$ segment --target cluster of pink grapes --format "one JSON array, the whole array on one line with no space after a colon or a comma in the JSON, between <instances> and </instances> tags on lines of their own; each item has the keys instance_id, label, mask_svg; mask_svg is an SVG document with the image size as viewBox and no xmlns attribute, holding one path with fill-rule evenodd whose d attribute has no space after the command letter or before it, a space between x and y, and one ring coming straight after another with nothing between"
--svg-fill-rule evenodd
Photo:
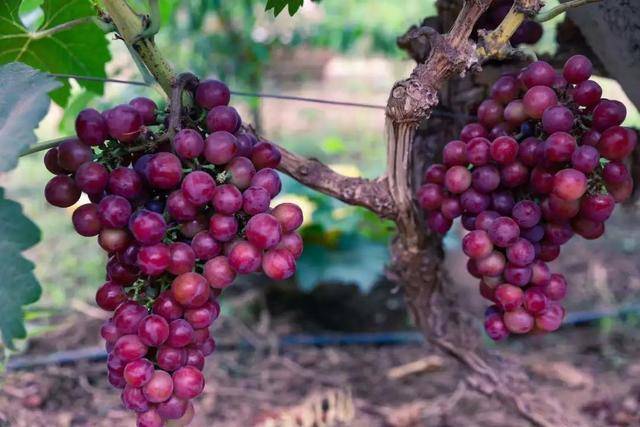
<instances>
[{"instance_id":1,"label":"cluster of pink grapes","mask_svg":"<svg viewBox=\"0 0 640 427\"><path fill-rule=\"evenodd\" d=\"M443 164L433 164L425 171L424 182L417 195L418 203L425 209L428 226L437 233L447 233L455 218L461 216L461 224L468 232L462 240L462 250L469 258L467 270L480 281L481 296L494 303L485 313L485 330L492 339L501 340L511 333L522 334L534 331L552 331L560 328L565 312L560 302L566 295L567 283L562 274L553 274L547 264L559 256L561 246L577 234L587 239L596 239L604 233L606 221L612 213L616 202L622 202L631 195L633 182L624 162L636 146L637 136L633 130L621 126L627 111L621 102L602 98L602 88L591 79L592 64L585 56L575 55L565 63L562 73L558 73L546 62L536 61L516 75L503 75L492 85L490 98L483 101L477 111L478 122L465 125L459 139L448 142L443 150Z\"/></svg>"},{"instance_id":2,"label":"cluster of pink grapes","mask_svg":"<svg viewBox=\"0 0 640 427\"><path fill-rule=\"evenodd\" d=\"M108 379L113 386L120 389L125 407L138 413L138 426L158 427L169 421L185 426L193 415L192 400L202 392L204 384L203 370L205 359L216 347L208 328L221 312L216 299L223 289L231 285L238 274L261 272L275 280L287 279L293 275L303 248L302 240L296 230L303 222L302 211L295 204L283 203L271 208L269 203L281 190L280 178L274 169L280 163L281 153L273 144L257 141L254 136L241 130L241 118L235 109L229 106L230 90L220 81L206 80L194 89L195 107L181 122L189 124L170 135L154 102L146 98L136 98L127 105L120 105L101 113L93 109L82 110L76 120L77 138L68 140L46 152L45 167L55 175L46 185L45 198L52 205L65 208L75 205L84 191L91 202L76 207L72 217L73 227L82 236L95 236L109 258L106 268L106 282L97 290L96 303L114 314L100 329L108 350Z\"/></svg>"},{"instance_id":3,"label":"cluster of pink grapes","mask_svg":"<svg viewBox=\"0 0 640 427\"><path fill-rule=\"evenodd\" d=\"M476 29L492 30L498 27L508 13L514 2L513 0L494 0L487 11L481 16L476 25ZM542 38L543 32L543 28L541 24L531 19L525 19L523 23L518 27L510 39L510 43L514 46L522 44L535 44Z\"/></svg>"}]
</instances>

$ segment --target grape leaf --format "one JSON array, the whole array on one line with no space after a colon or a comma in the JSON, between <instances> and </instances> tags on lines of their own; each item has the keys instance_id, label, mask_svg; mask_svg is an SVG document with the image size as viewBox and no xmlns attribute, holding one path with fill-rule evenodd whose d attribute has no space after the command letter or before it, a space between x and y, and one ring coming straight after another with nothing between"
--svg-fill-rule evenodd
<instances>
[{"instance_id":1,"label":"grape leaf","mask_svg":"<svg viewBox=\"0 0 640 427\"><path fill-rule=\"evenodd\" d=\"M278 16L284 8L288 6L288 11L290 16L293 16L299 9L303 4L303 0L267 0L267 2L265 10L268 11L273 9L274 16Z\"/></svg>"},{"instance_id":2,"label":"grape leaf","mask_svg":"<svg viewBox=\"0 0 640 427\"><path fill-rule=\"evenodd\" d=\"M37 141L36 136L33 131L41 120L46 114L49 108L50 101L46 94L52 90L60 87L60 83L53 78L22 63L10 63L0 67L0 172L8 171L16 166L20 152Z\"/></svg>"},{"instance_id":3,"label":"grape leaf","mask_svg":"<svg viewBox=\"0 0 640 427\"><path fill-rule=\"evenodd\" d=\"M0 64L11 62L22 62L39 69L52 73L83 75L98 77L106 77L105 64L111 59L105 34L98 26L91 22L81 24L51 34L41 38L35 38L33 35L79 18L96 15L90 1L82 0L44 0L41 6L44 14L43 22L35 33L29 32L20 20L19 10L22 0L0 0ZM51 97L58 104L64 107L70 94L70 84L65 78L63 87L51 93ZM83 87L99 95L103 93L104 83L97 81L81 81L77 82Z\"/></svg>"},{"instance_id":4,"label":"grape leaf","mask_svg":"<svg viewBox=\"0 0 640 427\"><path fill-rule=\"evenodd\" d=\"M22 306L37 301L41 293L41 288L33 272L34 266L30 261L23 257L21 252L36 244L40 239L40 231L36 225L24 215L20 204L4 197L4 190L0 187L0 235L4 236L0 242L0 330L4 344L10 349L14 349L13 340L25 338L24 315Z\"/></svg>"}]
</instances>

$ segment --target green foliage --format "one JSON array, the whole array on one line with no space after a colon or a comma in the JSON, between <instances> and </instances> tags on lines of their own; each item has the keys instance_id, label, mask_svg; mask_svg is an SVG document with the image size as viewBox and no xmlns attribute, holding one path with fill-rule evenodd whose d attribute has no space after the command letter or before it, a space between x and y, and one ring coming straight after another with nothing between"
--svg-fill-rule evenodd
<instances>
[{"instance_id":1,"label":"green foliage","mask_svg":"<svg viewBox=\"0 0 640 427\"><path fill-rule=\"evenodd\" d=\"M282 11L286 7L288 7L288 11L291 17L296 13L303 4L303 0L267 0L265 11L273 10L274 16L278 16Z\"/></svg>"},{"instance_id":2,"label":"green foliage","mask_svg":"<svg viewBox=\"0 0 640 427\"><path fill-rule=\"evenodd\" d=\"M34 265L22 256L21 252L36 244L40 239L40 232L36 225L23 214L20 204L4 198L4 190L0 188L0 235L4 236L0 242L0 270L2 274L2 280L0 280L0 329L4 343L9 349L14 349L13 340L27 337L23 319L24 315L22 306L37 301L41 293L41 288L33 273Z\"/></svg>"},{"instance_id":3,"label":"green foliage","mask_svg":"<svg viewBox=\"0 0 640 427\"><path fill-rule=\"evenodd\" d=\"M48 111L50 102L46 94L61 85L55 79L22 63L11 63L0 67L0 117L0 172L5 172L15 167L20 152L37 141L36 136L33 131Z\"/></svg>"},{"instance_id":4,"label":"green foliage","mask_svg":"<svg viewBox=\"0 0 640 427\"><path fill-rule=\"evenodd\" d=\"M87 75L106 78L105 65L110 59L106 38L102 30L92 22L87 22L40 37L36 36L75 19L96 15L89 1L83 0L43 0L41 7L43 18L36 22L35 33L25 26L20 16L21 0L2 0L0 4L0 63L22 62L47 72L66 74ZM65 79L63 87L51 93L52 98L58 105L65 105L70 93L70 84ZM94 81L79 81L81 86L99 95L103 94L103 83ZM38 2L30 1L26 6L26 12L34 13Z\"/></svg>"},{"instance_id":5,"label":"green foliage","mask_svg":"<svg viewBox=\"0 0 640 427\"><path fill-rule=\"evenodd\" d=\"M321 282L334 281L355 283L365 291L371 288L382 273L388 258L388 242L394 230L393 222L380 220L376 215L363 208L350 206L323 194L316 192L289 178L283 178L283 188L285 192L303 196L313 204L312 221L301 230L305 243L304 251L297 263L297 278L301 288L307 290L312 288Z\"/></svg>"},{"instance_id":6,"label":"green foliage","mask_svg":"<svg viewBox=\"0 0 640 427\"><path fill-rule=\"evenodd\" d=\"M36 225L23 214L21 204L4 198L4 189L0 188L0 267L3 276L0 282L0 330L4 344L9 348L14 349L13 340L17 338L25 338L26 332L24 325L22 306L36 301L40 296L41 288L33 273L34 265L22 256L21 252L35 245L40 239L40 232ZM47 93L61 85L55 79L24 64L18 63L11 63L0 67L0 145L0 171L5 172L16 166L18 157L21 151L37 141L34 130L48 110L50 102Z\"/></svg>"}]
</instances>

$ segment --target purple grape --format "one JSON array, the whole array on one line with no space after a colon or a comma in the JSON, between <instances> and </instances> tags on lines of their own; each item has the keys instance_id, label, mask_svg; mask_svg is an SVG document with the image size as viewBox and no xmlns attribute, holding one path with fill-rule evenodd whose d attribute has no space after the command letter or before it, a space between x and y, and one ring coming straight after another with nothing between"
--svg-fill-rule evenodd
<instances>
[{"instance_id":1,"label":"purple grape","mask_svg":"<svg viewBox=\"0 0 640 427\"><path fill-rule=\"evenodd\" d=\"M281 190L281 182L279 177L276 171L270 168L265 168L256 172L256 173L251 180L250 186L257 186L265 188L269 193L272 199L279 194Z\"/></svg>"},{"instance_id":2,"label":"purple grape","mask_svg":"<svg viewBox=\"0 0 640 427\"><path fill-rule=\"evenodd\" d=\"M123 228L127 225L132 212L131 205L128 200L121 196L114 195L110 195L103 198L98 205L98 211L101 220L104 226L116 228Z\"/></svg>"},{"instance_id":3,"label":"purple grape","mask_svg":"<svg viewBox=\"0 0 640 427\"><path fill-rule=\"evenodd\" d=\"M278 148L274 145L266 141L262 141L255 145L252 150L251 156L251 160L256 168L257 169L271 168L273 169L277 168L281 160L281 154Z\"/></svg>"},{"instance_id":4,"label":"purple grape","mask_svg":"<svg viewBox=\"0 0 640 427\"><path fill-rule=\"evenodd\" d=\"M506 248L512 245L518 241L520 231L518 225L513 219L504 216L494 220L491 225L488 232L492 242L496 245L500 247Z\"/></svg>"},{"instance_id":5,"label":"purple grape","mask_svg":"<svg viewBox=\"0 0 640 427\"><path fill-rule=\"evenodd\" d=\"M133 200L139 197L143 189L143 182L140 176L133 169L125 167L118 167L111 172L108 182L108 191L112 194L118 195L126 198L130 200Z\"/></svg>"},{"instance_id":6,"label":"purple grape","mask_svg":"<svg viewBox=\"0 0 640 427\"><path fill-rule=\"evenodd\" d=\"M85 144L91 146L96 146L102 144L108 137L108 131L107 124L102 115L95 109L88 108L81 111L78 115L75 122L75 128L78 138Z\"/></svg>"},{"instance_id":7,"label":"purple grape","mask_svg":"<svg viewBox=\"0 0 640 427\"><path fill-rule=\"evenodd\" d=\"M202 137L198 131L191 129L181 129L175 136L173 142L173 146L177 155L184 159L194 159L201 155L204 151L205 143Z\"/></svg>"},{"instance_id":8,"label":"purple grape","mask_svg":"<svg viewBox=\"0 0 640 427\"><path fill-rule=\"evenodd\" d=\"M63 169L69 172L75 172L83 164L91 161L92 157L92 152L90 148L76 139L71 139L65 141L58 145L57 149L58 151L58 165Z\"/></svg>"},{"instance_id":9,"label":"purple grape","mask_svg":"<svg viewBox=\"0 0 640 427\"><path fill-rule=\"evenodd\" d=\"M265 212L268 210L270 202L270 194L262 187L254 186L246 189L242 194L243 200L243 211L249 215L254 215Z\"/></svg>"},{"instance_id":10,"label":"purple grape","mask_svg":"<svg viewBox=\"0 0 640 427\"><path fill-rule=\"evenodd\" d=\"M125 144L129 144L136 140L143 128L143 119L139 112L133 107L129 105L119 105L109 111L109 113L105 116L109 134L114 138Z\"/></svg>"},{"instance_id":11,"label":"purple grape","mask_svg":"<svg viewBox=\"0 0 640 427\"><path fill-rule=\"evenodd\" d=\"M241 119L236 109L226 105L219 105L212 108L207 114L206 121L207 129L211 132L225 131L233 134L238 131L241 125Z\"/></svg>"},{"instance_id":12,"label":"purple grape","mask_svg":"<svg viewBox=\"0 0 640 427\"><path fill-rule=\"evenodd\" d=\"M230 98L230 92L228 86L217 80L211 79L207 80L201 81L196 88L195 97L196 102L199 106L208 110L218 106L228 105Z\"/></svg>"},{"instance_id":13,"label":"purple grape","mask_svg":"<svg viewBox=\"0 0 640 427\"><path fill-rule=\"evenodd\" d=\"M153 125L156 121L156 112L158 108L155 102L149 98L143 97L137 97L128 102L132 107L137 110L141 117L144 125Z\"/></svg>"}]
</instances>

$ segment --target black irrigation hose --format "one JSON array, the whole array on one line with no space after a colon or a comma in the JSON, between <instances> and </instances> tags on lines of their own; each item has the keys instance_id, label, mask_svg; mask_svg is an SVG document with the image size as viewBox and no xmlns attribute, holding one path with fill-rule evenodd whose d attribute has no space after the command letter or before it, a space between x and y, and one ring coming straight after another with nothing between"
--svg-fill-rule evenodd
<instances>
[{"instance_id":1,"label":"black irrigation hose","mask_svg":"<svg viewBox=\"0 0 640 427\"><path fill-rule=\"evenodd\" d=\"M304 334L285 335L278 340L281 348L305 346L323 347L328 346L376 346L420 344L424 341L422 335L415 331L395 331L391 332L367 333ZM72 350L56 352L47 355L37 356L20 356L11 358L6 365L6 369L10 371L27 369L42 366L72 364L82 361L102 361L106 359L107 354L103 347L96 346ZM622 308L596 311L581 311L568 314L563 323L565 327L586 325L607 318L616 318L623 319L629 316L640 315L640 304ZM241 341L236 344L230 345L220 345L216 348L222 350L232 350L252 347L247 341Z\"/></svg>"}]
</instances>

